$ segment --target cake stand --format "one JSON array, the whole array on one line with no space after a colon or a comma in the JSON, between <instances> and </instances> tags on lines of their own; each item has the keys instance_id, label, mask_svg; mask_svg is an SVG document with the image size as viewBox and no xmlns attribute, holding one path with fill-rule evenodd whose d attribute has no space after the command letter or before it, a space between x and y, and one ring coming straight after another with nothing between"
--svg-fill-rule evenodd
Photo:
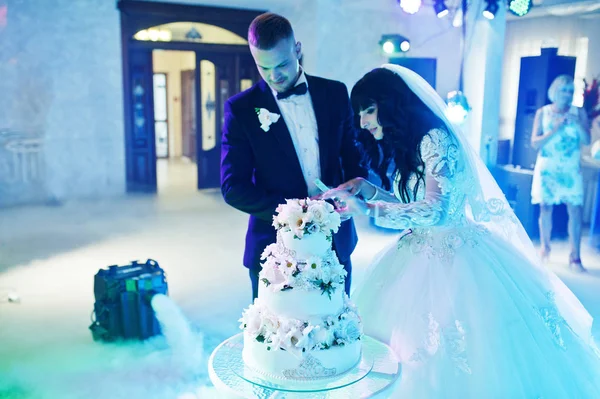
<instances>
[{"instance_id":1,"label":"cake stand","mask_svg":"<svg viewBox=\"0 0 600 399\"><path fill-rule=\"evenodd\" d=\"M280 383L265 379L258 373L247 367L242 360L243 338L243 332L223 341L212 353L209 360L209 375L212 382L223 398L259 398L312 399L383 398L388 397L391 387L399 378L401 371L401 367L391 348L379 341L369 336L363 336L362 358L355 367L343 374L333 378L301 381L295 381L287 380Z\"/></svg>"}]
</instances>

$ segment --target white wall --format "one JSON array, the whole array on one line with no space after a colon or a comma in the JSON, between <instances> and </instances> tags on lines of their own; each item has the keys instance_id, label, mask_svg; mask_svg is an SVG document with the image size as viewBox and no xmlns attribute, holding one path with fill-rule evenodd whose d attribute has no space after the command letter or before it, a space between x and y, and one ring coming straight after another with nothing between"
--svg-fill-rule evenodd
<instances>
[{"instance_id":1,"label":"white wall","mask_svg":"<svg viewBox=\"0 0 600 399\"><path fill-rule=\"evenodd\" d=\"M123 193L125 185L122 88L119 16L113 1L97 0L16 0L7 2L7 23L0 34L0 133L0 162L0 206L28 202L40 202L76 197L93 197ZM34 145L33 153L17 153L28 145Z\"/></svg>"},{"instance_id":2,"label":"white wall","mask_svg":"<svg viewBox=\"0 0 600 399\"><path fill-rule=\"evenodd\" d=\"M430 6L424 6L416 15L409 15L403 12L395 1L387 1L384 6L378 8L354 7L339 7L330 2L330 6L323 9L320 16L316 72L322 75L344 81L350 88L367 71L386 62L387 58L382 54L378 44L383 34L395 33L403 35L411 41L412 48L405 56L423 58L437 58L437 67L436 88L443 97L449 91L457 89L458 85L460 58L460 30L452 27L449 19L437 19Z\"/></svg>"}]
</instances>

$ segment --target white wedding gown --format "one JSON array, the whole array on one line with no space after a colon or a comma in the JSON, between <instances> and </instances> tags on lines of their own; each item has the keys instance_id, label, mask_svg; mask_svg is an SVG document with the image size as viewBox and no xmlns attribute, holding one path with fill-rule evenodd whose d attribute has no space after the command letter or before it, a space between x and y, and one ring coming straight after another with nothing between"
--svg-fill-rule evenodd
<instances>
[{"instance_id":1,"label":"white wedding gown","mask_svg":"<svg viewBox=\"0 0 600 399\"><path fill-rule=\"evenodd\" d=\"M464 154L455 137L444 130L432 130L421 142L421 153L425 166L425 187L410 204L376 201L376 223L383 226L404 230L398 241L381 253L369 268L361 285L353 292L352 297L361 312L366 333L390 344L402 362L402 377L389 397L414 399L451 398L566 398L600 398L600 356L591 336L591 317L561 281L537 262L535 253L528 253L509 241L514 235L514 213L502 223L503 232L487 228L485 223L476 223L471 216L466 194L477 181L464 165ZM492 217L494 201L487 201Z\"/></svg>"}]
</instances>

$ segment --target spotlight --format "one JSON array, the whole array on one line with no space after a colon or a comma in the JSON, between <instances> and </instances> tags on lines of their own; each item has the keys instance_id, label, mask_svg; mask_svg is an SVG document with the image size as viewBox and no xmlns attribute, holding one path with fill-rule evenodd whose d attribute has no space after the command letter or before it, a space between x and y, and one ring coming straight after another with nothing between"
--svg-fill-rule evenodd
<instances>
[{"instance_id":1,"label":"spotlight","mask_svg":"<svg viewBox=\"0 0 600 399\"><path fill-rule=\"evenodd\" d=\"M410 41L406 38L400 35L396 34L387 34L382 36L379 45L381 46L383 51L387 54L390 54L406 52L410 49Z\"/></svg>"},{"instance_id":2,"label":"spotlight","mask_svg":"<svg viewBox=\"0 0 600 399\"><path fill-rule=\"evenodd\" d=\"M486 8L483 12L483 16L489 20L493 20L495 17L495 15L499 8L497 1L498 0L486 0L487 4Z\"/></svg>"},{"instance_id":3,"label":"spotlight","mask_svg":"<svg viewBox=\"0 0 600 399\"><path fill-rule=\"evenodd\" d=\"M446 5L445 4L444 0L435 0L434 7L434 11L435 11L438 18L442 18L448 15L449 11Z\"/></svg>"},{"instance_id":4,"label":"spotlight","mask_svg":"<svg viewBox=\"0 0 600 399\"><path fill-rule=\"evenodd\" d=\"M395 47L393 42L388 40L389 41L384 42L382 47L383 47L384 52L390 54L394 53Z\"/></svg>"},{"instance_id":5,"label":"spotlight","mask_svg":"<svg viewBox=\"0 0 600 399\"><path fill-rule=\"evenodd\" d=\"M525 15L529 12L532 7L532 0L510 0L508 4L508 8L511 13L520 17Z\"/></svg>"},{"instance_id":6,"label":"spotlight","mask_svg":"<svg viewBox=\"0 0 600 399\"><path fill-rule=\"evenodd\" d=\"M420 8L422 4L422 0L398 0L403 11L409 14L414 14L419 11Z\"/></svg>"},{"instance_id":7,"label":"spotlight","mask_svg":"<svg viewBox=\"0 0 600 399\"><path fill-rule=\"evenodd\" d=\"M451 122L458 124L460 124L464 122L468 114L471 109L468 103L466 96L460 91L453 91L448 93L447 98L447 106L446 115Z\"/></svg>"}]
</instances>

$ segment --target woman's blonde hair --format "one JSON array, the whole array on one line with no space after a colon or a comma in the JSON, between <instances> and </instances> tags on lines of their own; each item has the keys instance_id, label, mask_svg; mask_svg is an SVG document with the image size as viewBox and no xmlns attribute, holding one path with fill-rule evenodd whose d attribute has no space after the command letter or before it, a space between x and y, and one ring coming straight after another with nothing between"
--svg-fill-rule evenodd
<instances>
[{"instance_id":1,"label":"woman's blonde hair","mask_svg":"<svg viewBox=\"0 0 600 399\"><path fill-rule=\"evenodd\" d=\"M548 97L553 104L556 99L556 93L560 87L568 85L574 86L574 80L572 76L566 75L560 75L554 79L549 88L547 93Z\"/></svg>"}]
</instances>

